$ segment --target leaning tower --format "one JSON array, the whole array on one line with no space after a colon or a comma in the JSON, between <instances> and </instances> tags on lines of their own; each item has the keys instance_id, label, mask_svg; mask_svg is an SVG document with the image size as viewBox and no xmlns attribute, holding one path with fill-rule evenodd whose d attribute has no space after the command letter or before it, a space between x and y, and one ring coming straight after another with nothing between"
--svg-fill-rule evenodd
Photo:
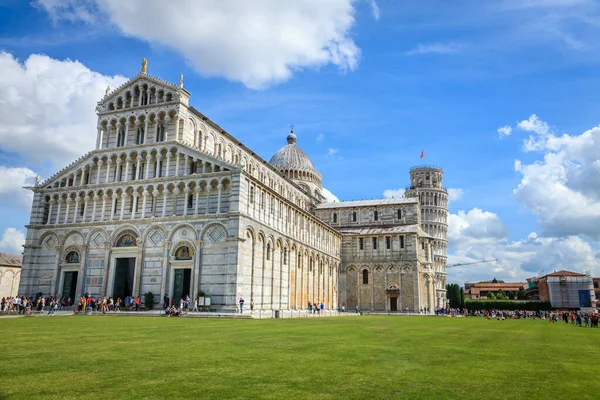
<instances>
[{"instance_id":1,"label":"leaning tower","mask_svg":"<svg viewBox=\"0 0 600 400\"><path fill-rule=\"evenodd\" d=\"M410 173L411 184L406 189L405 197L415 197L419 198L421 220L421 229L434 238L434 246L433 250L434 258L436 297L436 304L439 308L446 306L447 299L446 294L447 237L448 199L448 194L445 188L443 188L443 170L439 167L428 165L423 165L411 168Z\"/></svg>"}]
</instances>

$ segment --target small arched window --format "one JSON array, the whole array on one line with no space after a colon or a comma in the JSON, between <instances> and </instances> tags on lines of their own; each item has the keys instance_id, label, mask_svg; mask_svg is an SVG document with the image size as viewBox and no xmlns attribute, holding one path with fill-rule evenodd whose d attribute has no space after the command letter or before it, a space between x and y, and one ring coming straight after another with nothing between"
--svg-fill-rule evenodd
<instances>
[{"instance_id":1,"label":"small arched window","mask_svg":"<svg viewBox=\"0 0 600 400\"><path fill-rule=\"evenodd\" d=\"M378 212L376 209L374 212L374 220L377 221L378 219Z\"/></svg>"},{"instance_id":2,"label":"small arched window","mask_svg":"<svg viewBox=\"0 0 600 400\"><path fill-rule=\"evenodd\" d=\"M266 257L267 260L270 260L271 258L271 248L270 244L271 243L267 244Z\"/></svg>"},{"instance_id":3,"label":"small arched window","mask_svg":"<svg viewBox=\"0 0 600 400\"><path fill-rule=\"evenodd\" d=\"M400 219L402 218L402 211L403 210L399 209L397 211L397 218Z\"/></svg>"},{"instance_id":4,"label":"small arched window","mask_svg":"<svg viewBox=\"0 0 600 400\"><path fill-rule=\"evenodd\" d=\"M357 216L356 212L353 212L352 217L353 222L356 222L357 220Z\"/></svg>"},{"instance_id":5,"label":"small arched window","mask_svg":"<svg viewBox=\"0 0 600 400\"><path fill-rule=\"evenodd\" d=\"M333 222L336 223L337 223L337 213L333 213Z\"/></svg>"},{"instance_id":6,"label":"small arched window","mask_svg":"<svg viewBox=\"0 0 600 400\"><path fill-rule=\"evenodd\" d=\"M367 284L369 283L369 274L367 269L364 269L362 273L362 283L366 285Z\"/></svg>"}]
</instances>

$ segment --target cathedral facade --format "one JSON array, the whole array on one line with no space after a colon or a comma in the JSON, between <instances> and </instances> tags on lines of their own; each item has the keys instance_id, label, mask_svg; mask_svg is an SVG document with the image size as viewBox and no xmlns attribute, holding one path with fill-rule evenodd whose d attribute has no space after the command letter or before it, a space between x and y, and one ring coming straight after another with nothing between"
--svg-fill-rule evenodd
<instances>
[{"instance_id":1,"label":"cathedral facade","mask_svg":"<svg viewBox=\"0 0 600 400\"><path fill-rule=\"evenodd\" d=\"M107 93L96 108L98 118L96 148L43 182L36 182L30 221L28 225L19 293L28 296L40 293L74 298L81 295L124 297L152 292L159 303L164 293L176 299L182 296L211 296L211 308L222 311L235 310L240 297L253 302L256 310L305 310L309 303L323 303L327 309L359 307L371 310L415 310L445 305L445 227L447 194L441 185L441 169L426 167L411 170L411 187L404 198L377 201L325 203L322 193L322 177L298 145L294 132L289 133L286 145L267 162L189 104L190 95L180 79L178 86L147 74L145 61L141 73L120 87Z\"/></svg>"}]
</instances>

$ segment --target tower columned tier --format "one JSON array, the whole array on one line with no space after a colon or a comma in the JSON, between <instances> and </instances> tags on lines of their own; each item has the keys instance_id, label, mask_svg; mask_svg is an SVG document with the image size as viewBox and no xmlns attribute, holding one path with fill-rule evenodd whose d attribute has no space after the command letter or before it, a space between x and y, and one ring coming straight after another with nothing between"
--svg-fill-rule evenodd
<instances>
[{"instance_id":1,"label":"tower columned tier","mask_svg":"<svg viewBox=\"0 0 600 400\"><path fill-rule=\"evenodd\" d=\"M421 217L421 229L434 239L433 249L434 257L434 270L436 278L436 303L440 306L446 305L446 274L447 252L448 210L448 192L443 186L443 169L433 165L419 165L410 169L410 185L406 187L405 197L418 198Z\"/></svg>"}]
</instances>

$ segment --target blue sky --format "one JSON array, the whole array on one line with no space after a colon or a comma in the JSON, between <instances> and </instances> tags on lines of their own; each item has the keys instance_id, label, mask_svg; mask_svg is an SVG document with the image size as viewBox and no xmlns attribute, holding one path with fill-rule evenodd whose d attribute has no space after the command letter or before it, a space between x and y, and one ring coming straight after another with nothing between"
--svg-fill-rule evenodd
<instances>
[{"instance_id":1,"label":"blue sky","mask_svg":"<svg viewBox=\"0 0 600 400\"><path fill-rule=\"evenodd\" d=\"M93 104L100 98L107 83L117 84L139 72L141 58L148 58L150 74L176 83L182 72L194 106L268 160L284 143L290 125L294 123L300 144L323 175L324 186L342 200L382 197L386 190L399 190L408 184L408 168L423 162L438 165L445 170L444 187L455 189L450 208L450 263L486 258L500 258L498 262L482 266L449 270L448 280L459 282L496 276L515 280L551 269L591 270L600 275L597 241L600 233L592 227L600 215L600 190L576 179L587 170L596 177L596 156L585 151L600 142L600 104L597 94L600 83L600 5L592 0L398 1L302 0L289 5L267 0L256 1L252 10L229 1L182 1L179 7L164 8L164 3L132 1L118 8L116 0L12 1L0 1L0 87L0 116L11 117L0 129L0 173L6 184L0 186L0 233L0 250L15 251L22 239L23 226L28 222L27 197L10 195L36 173L46 178L92 148L95 125ZM557 210L575 200L587 212L568 218ZM46 155L75 134L78 145L53 158ZM42 91L69 98L59 106L48 101ZM53 82L62 82L70 88L49 90ZM500 138L499 127L510 126L511 134ZM62 132L54 142L48 138L50 132ZM28 115L28 107L36 108L35 119ZM289 42L272 39L286 34ZM6 71L23 74L18 80ZM22 81L36 78L33 87Z\"/></svg>"}]
</instances>

